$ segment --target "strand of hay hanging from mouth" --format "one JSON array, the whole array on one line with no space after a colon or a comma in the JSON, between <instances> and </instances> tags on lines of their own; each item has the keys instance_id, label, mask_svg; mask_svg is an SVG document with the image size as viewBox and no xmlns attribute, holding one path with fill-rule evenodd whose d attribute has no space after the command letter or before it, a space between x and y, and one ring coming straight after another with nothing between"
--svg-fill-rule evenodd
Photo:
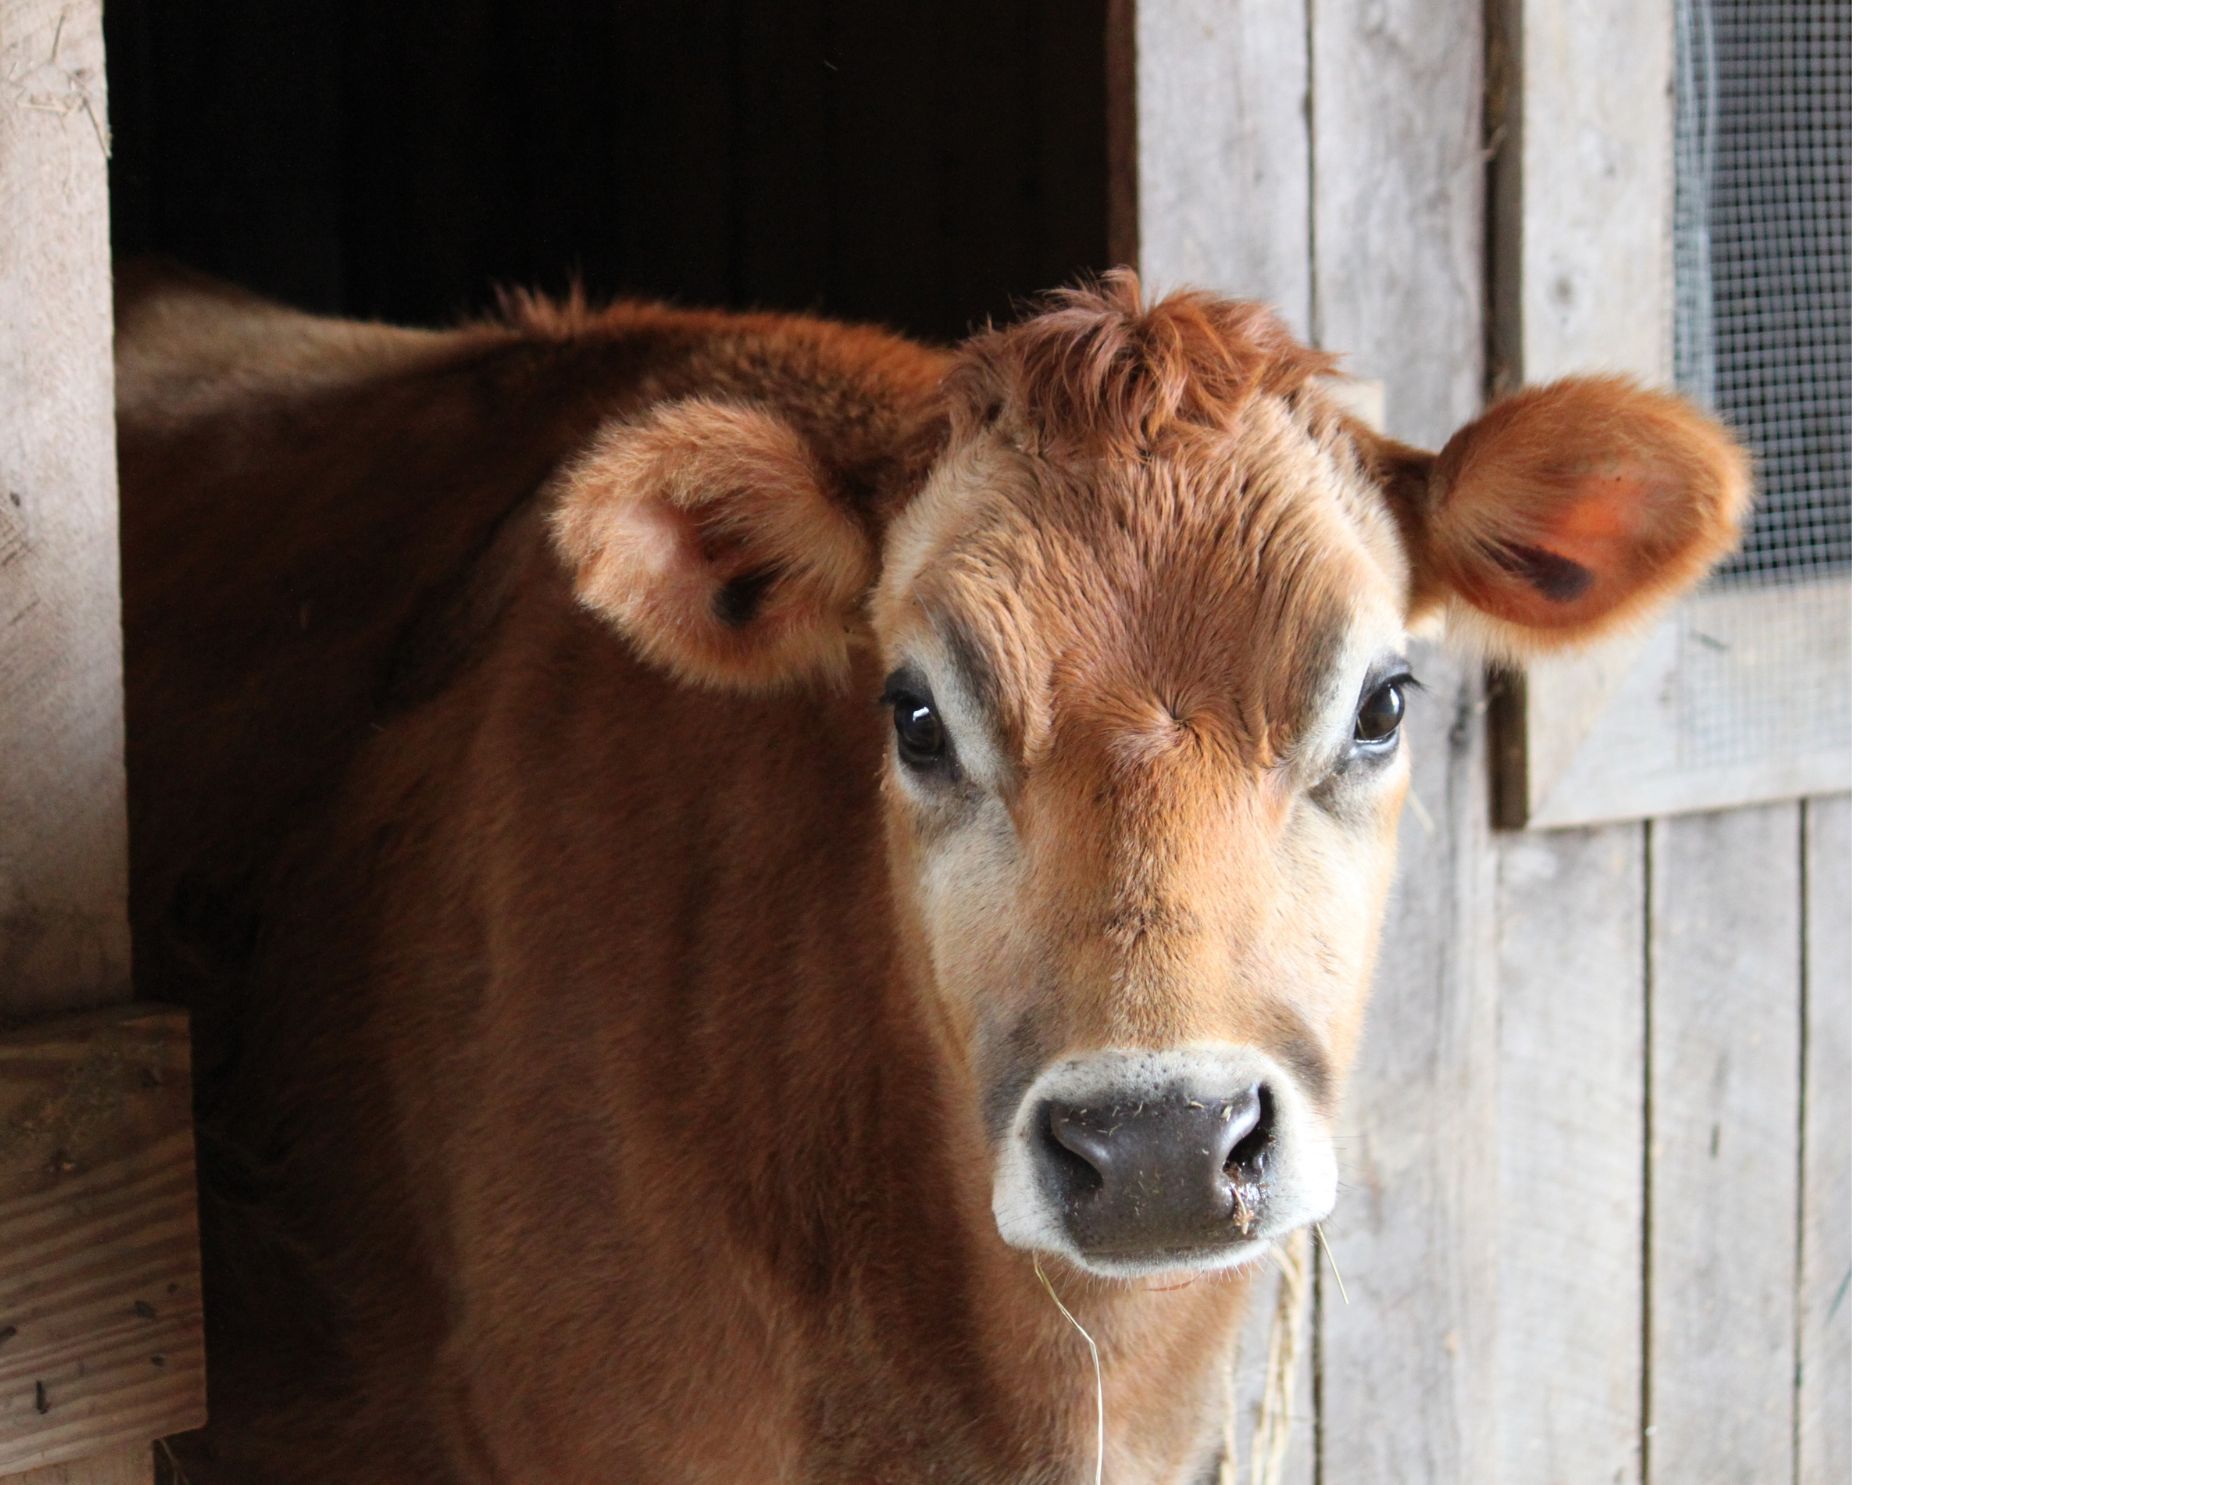
<instances>
[{"instance_id":1,"label":"strand of hay hanging from mouth","mask_svg":"<svg viewBox=\"0 0 2234 1485\"><path fill-rule=\"evenodd\" d=\"M1264 1390L1259 1400L1250 1444L1246 1485L1274 1485L1282 1473L1295 1415L1295 1389L1302 1346L1309 1278L1306 1262L1310 1232L1301 1230L1270 1252L1279 1270L1279 1286L1270 1326ZM1237 1448L1238 1402L1235 1383L1239 1360L1238 1347L1227 1368L1225 1439L1217 1477L1218 1485L1244 1485Z\"/></svg>"}]
</instances>

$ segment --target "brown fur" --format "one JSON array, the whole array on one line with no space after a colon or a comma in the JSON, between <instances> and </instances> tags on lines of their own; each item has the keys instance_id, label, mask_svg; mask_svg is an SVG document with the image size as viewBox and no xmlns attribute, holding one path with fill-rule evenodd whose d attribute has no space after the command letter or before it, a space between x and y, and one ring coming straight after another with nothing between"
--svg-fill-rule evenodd
<instances>
[{"instance_id":1,"label":"brown fur","mask_svg":"<svg viewBox=\"0 0 2234 1485\"><path fill-rule=\"evenodd\" d=\"M1509 460L1493 428L1441 464L1351 428L1308 384L1325 366L1259 308L1193 295L1151 306L1122 278L949 355L874 331L794 318L540 304L439 337L314 320L192 284L134 285L119 309L135 935L143 985L194 1004L205 1123L213 1424L188 1468L198 1482L1081 1481L1092 1468L1094 1396L1086 1350L992 1223L987 1108L1020 1075L1066 1049L1226 1039L1321 1063L1329 1110L1355 1047L1401 790L1307 804L1292 757L1343 625L1471 599L1517 634L1565 617L1473 539L1477 528L1592 562L1632 608L1711 560L1743 483L1711 423L1658 402L1642 435L1612 388L1568 394L1583 448L1537 426ZM1112 1485L1200 1468L1246 1288L1232 1273L1152 1286L1095 1279L1052 1259L1049 1274L1103 1351ZM876 689L894 659L958 633L998 701L999 772L931 797L896 778ZM1479 515L1517 467L1533 482L1517 526Z\"/></svg>"}]
</instances>

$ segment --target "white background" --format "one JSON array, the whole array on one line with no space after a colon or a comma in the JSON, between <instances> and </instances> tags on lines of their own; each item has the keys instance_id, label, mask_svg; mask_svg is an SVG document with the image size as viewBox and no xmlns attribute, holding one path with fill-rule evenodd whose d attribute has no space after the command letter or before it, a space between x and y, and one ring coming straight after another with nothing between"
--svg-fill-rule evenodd
<instances>
[{"instance_id":1,"label":"white background","mask_svg":"<svg viewBox=\"0 0 2234 1485\"><path fill-rule=\"evenodd\" d=\"M1857 936L1857 1249L1869 1296L1857 1322L1857 1479L1865 1482L2234 1481L2234 786L2234 28L2223 5L1875 5L1856 7Z\"/></svg>"}]
</instances>

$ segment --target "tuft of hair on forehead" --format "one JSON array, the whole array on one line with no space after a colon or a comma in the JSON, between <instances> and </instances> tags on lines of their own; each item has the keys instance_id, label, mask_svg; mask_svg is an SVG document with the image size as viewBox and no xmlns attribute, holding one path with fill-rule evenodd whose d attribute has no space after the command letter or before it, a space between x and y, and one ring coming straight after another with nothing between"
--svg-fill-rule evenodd
<instances>
[{"instance_id":1,"label":"tuft of hair on forehead","mask_svg":"<svg viewBox=\"0 0 2234 1485\"><path fill-rule=\"evenodd\" d=\"M1189 289L1148 302L1134 271L1119 268L1089 284L1053 293L1027 318L1004 328L986 330L962 345L948 383L950 415L956 437L985 426L1001 426L1028 444L1085 454L1147 452L1180 435L1229 431L1252 397L1290 398L1335 367L1336 357L1298 343L1268 306Z\"/></svg>"}]
</instances>

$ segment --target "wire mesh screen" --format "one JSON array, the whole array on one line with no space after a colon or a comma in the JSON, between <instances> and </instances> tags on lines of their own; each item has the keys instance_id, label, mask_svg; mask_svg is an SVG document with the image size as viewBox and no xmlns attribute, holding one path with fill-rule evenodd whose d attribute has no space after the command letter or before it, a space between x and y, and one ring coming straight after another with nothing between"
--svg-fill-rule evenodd
<instances>
[{"instance_id":1,"label":"wire mesh screen","mask_svg":"<svg viewBox=\"0 0 2234 1485\"><path fill-rule=\"evenodd\" d=\"M1722 570L1726 582L1845 571L1851 564L1851 3L1846 0L1678 0L1675 237L1677 300L1675 348L1678 384L1722 413L1755 453L1759 501L1746 546Z\"/></svg>"},{"instance_id":2,"label":"wire mesh screen","mask_svg":"<svg viewBox=\"0 0 2234 1485\"><path fill-rule=\"evenodd\" d=\"M1698 605L1676 669L1686 766L1733 765L1764 756L1844 747L1850 725L1845 588L1829 582L1851 570L1851 0L1676 0L1675 369L1679 386L1720 412L1754 454L1758 499L1746 542ZM1762 589L1780 590L1772 601L1726 601Z\"/></svg>"}]
</instances>

